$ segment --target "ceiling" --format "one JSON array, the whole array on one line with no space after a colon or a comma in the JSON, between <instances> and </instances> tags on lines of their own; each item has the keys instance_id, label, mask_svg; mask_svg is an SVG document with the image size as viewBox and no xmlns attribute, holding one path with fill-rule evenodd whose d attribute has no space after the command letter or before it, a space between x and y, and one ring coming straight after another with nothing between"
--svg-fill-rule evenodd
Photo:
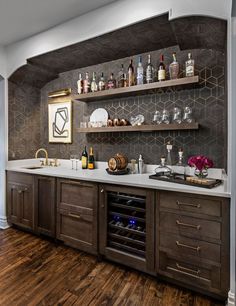
<instances>
[{"instance_id":1,"label":"ceiling","mask_svg":"<svg viewBox=\"0 0 236 306\"><path fill-rule=\"evenodd\" d=\"M46 30L64 22L115 1L116 0L43 0L0 0L0 45L7 45L26 38Z\"/></svg>"}]
</instances>

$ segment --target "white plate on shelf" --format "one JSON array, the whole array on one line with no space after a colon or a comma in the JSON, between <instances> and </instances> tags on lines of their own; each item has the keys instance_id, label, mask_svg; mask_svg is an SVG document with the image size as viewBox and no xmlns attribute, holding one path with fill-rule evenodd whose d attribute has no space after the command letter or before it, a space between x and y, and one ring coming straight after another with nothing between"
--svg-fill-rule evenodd
<instances>
[{"instance_id":1,"label":"white plate on shelf","mask_svg":"<svg viewBox=\"0 0 236 306\"><path fill-rule=\"evenodd\" d=\"M95 110L94 110L90 117L90 122L102 122L107 124L107 122L109 115L108 117L108 112L103 108L99 108Z\"/></svg>"}]
</instances>

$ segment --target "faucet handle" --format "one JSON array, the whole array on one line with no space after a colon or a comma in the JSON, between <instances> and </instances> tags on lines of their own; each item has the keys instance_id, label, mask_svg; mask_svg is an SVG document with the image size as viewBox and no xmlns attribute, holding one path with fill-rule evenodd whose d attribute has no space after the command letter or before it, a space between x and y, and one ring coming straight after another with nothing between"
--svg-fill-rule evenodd
<instances>
[{"instance_id":1,"label":"faucet handle","mask_svg":"<svg viewBox=\"0 0 236 306\"><path fill-rule=\"evenodd\" d=\"M45 166L45 164L44 160L40 160L41 166Z\"/></svg>"}]
</instances>

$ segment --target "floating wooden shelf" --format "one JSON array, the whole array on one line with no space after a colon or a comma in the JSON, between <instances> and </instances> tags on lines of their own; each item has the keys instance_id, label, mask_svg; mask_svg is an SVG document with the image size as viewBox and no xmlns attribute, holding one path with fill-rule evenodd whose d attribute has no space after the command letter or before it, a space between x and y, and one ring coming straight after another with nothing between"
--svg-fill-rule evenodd
<instances>
[{"instance_id":1,"label":"floating wooden shelf","mask_svg":"<svg viewBox=\"0 0 236 306\"><path fill-rule=\"evenodd\" d=\"M181 78L173 80L169 80L160 82L156 82L148 84L138 85L133 86L129 87L118 88L107 90L95 92L87 93L89 94L72 95L72 99L81 101L86 102L90 102L102 100L108 100L108 99L124 97L130 96L138 94L146 94L151 92L155 92L157 89L169 87L182 86L186 86L192 84L198 83L199 81L199 77L197 76L192 76L194 77L189 77Z\"/></svg>"},{"instance_id":2,"label":"floating wooden shelf","mask_svg":"<svg viewBox=\"0 0 236 306\"><path fill-rule=\"evenodd\" d=\"M77 132L86 133L95 133L116 132L150 132L155 131L176 130L195 130L199 129L199 124L194 122L195 123L186 123L178 124L174 123L170 124L148 125L132 126L128 126L108 127L86 128L79 128L78 127Z\"/></svg>"}]
</instances>

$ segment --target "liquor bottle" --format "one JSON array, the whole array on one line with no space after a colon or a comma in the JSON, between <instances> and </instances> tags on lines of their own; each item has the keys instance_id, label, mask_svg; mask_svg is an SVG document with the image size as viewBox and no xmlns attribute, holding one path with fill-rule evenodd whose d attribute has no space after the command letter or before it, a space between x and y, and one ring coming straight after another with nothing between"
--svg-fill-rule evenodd
<instances>
[{"instance_id":1,"label":"liquor bottle","mask_svg":"<svg viewBox=\"0 0 236 306\"><path fill-rule=\"evenodd\" d=\"M194 76L194 59L193 61L191 53L188 53L188 59L185 63L185 73L186 77Z\"/></svg>"},{"instance_id":2,"label":"liquor bottle","mask_svg":"<svg viewBox=\"0 0 236 306\"><path fill-rule=\"evenodd\" d=\"M126 75L124 71L124 67L122 63L121 68L120 72L119 70L118 79L118 86L119 88L124 87L126 87Z\"/></svg>"},{"instance_id":3,"label":"liquor bottle","mask_svg":"<svg viewBox=\"0 0 236 306\"><path fill-rule=\"evenodd\" d=\"M112 89L116 88L116 79L115 81L113 73L111 73L110 78L107 83L107 87L108 89Z\"/></svg>"},{"instance_id":4,"label":"liquor bottle","mask_svg":"<svg viewBox=\"0 0 236 306\"><path fill-rule=\"evenodd\" d=\"M151 56L149 53L148 58L148 64L146 70L146 82L148 83L152 83L154 80L154 69L152 64L151 63Z\"/></svg>"},{"instance_id":5,"label":"liquor bottle","mask_svg":"<svg viewBox=\"0 0 236 306\"><path fill-rule=\"evenodd\" d=\"M139 56L139 60L137 68L137 85L140 85L144 83L144 74L142 62L142 58L143 57Z\"/></svg>"},{"instance_id":6,"label":"liquor bottle","mask_svg":"<svg viewBox=\"0 0 236 306\"><path fill-rule=\"evenodd\" d=\"M106 90L105 89L105 84L104 75L102 71L98 85L99 92L100 91Z\"/></svg>"},{"instance_id":7,"label":"liquor bottle","mask_svg":"<svg viewBox=\"0 0 236 306\"><path fill-rule=\"evenodd\" d=\"M88 155L86 150L86 146L85 146L83 151L82 154L82 159L81 157L82 165L82 169L87 169L88 165Z\"/></svg>"},{"instance_id":8,"label":"liquor bottle","mask_svg":"<svg viewBox=\"0 0 236 306\"><path fill-rule=\"evenodd\" d=\"M135 85L134 69L133 65L133 61L131 58L130 63L128 67L128 86L132 86Z\"/></svg>"},{"instance_id":9,"label":"liquor bottle","mask_svg":"<svg viewBox=\"0 0 236 306\"><path fill-rule=\"evenodd\" d=\"M90 149L88 161L88 169L95 169L95 162L93 153L93 149L91 146Z\"/></svg>"},{"instance_id":10,"label":"liquor bottle","mask_svg":"<svg viewBox=\"0 0 236 306\"><path fill-rule=\"evenodd\" d=\"M177 79L179 74L179 63L178 63L176 58L176 54L174 51L173 56L173 62L169 65L169 69L170 79Z\"/></svg>"},{"instance_id":11,"label":"liquor bottle","mask_svg":"<svg viewBox=\"0 0 236 306\"><path fill-rule=\"evenodd\" d=\"M166 78L166 74L164 61L164 57L162 54L160 57L160 62L158 68L158 81L164 81Z\"/></svg>"},{"instance_id":12,"label":"liquor bottle","mask_svg":"<svg viewBox=\"0 0 236 306\"><path fill-rule=\"evenodd\" d=\"M96 74L94 71L93 74L91 85L91 92L96 92L98 90L98 86L96 80Z\"/></svg>"},{"instance_id":13,"label":"liquor bottle","mask_svg":"<svg viewBox=\"0 0 236 306\"><path fill-rule=\"evenodd\" d=\"M83 82L82 75L83 74L79 73L79 80L77 82L77 90L78 94L82 94L83 92Z\"/></svg>"},{"instance_id":14,"label":"liquor bottle","mask_svg":"<svg viewBox=\"0 0 236 306\"><path fill-rule=\"evenodd\" d=\"M91 84L89 79L89 75L87 71L86 74L86 76L84 81L83 88L84 93L89 93L91 88Z\"/></svg>"}]
</instances>

